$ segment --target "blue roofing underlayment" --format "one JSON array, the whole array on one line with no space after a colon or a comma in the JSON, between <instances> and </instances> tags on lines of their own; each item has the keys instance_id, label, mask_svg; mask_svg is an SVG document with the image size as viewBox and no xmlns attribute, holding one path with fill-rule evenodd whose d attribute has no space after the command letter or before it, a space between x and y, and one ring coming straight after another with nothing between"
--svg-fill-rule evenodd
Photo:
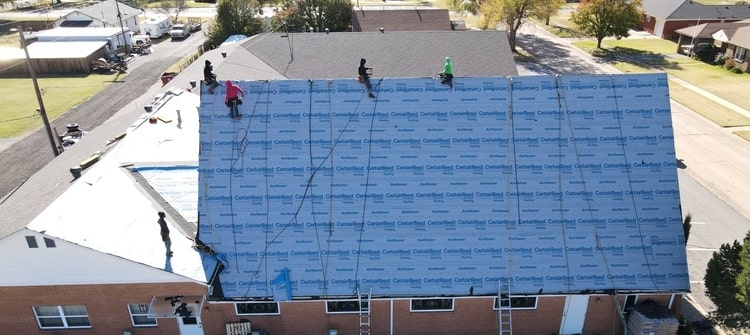
<instances>
[{"instance_id":1,"label":"blue roofing underlayment","mask_svg":"<svg viewBox=\"0 0 750 335\"><path fill-rule=\"evenodd\" d=\"M376 99L368 98L364 86L353 79L243 81L238 83L247 93L240 108L242 120L232 120L224 103L224 85L212 95L203 87L200 111L199 237L217 256L204 255L207 278L219 271L218 280L224 298L324 296L351 295L357 288L386 296L468 295L497 294L501 283L510 282L512 294L573 293L603 291L689 291L689 284L666 74L637 74L629 75L600 75L456 78L452 89L431 78L372 78Z\"/></svg>"}]
</instances>

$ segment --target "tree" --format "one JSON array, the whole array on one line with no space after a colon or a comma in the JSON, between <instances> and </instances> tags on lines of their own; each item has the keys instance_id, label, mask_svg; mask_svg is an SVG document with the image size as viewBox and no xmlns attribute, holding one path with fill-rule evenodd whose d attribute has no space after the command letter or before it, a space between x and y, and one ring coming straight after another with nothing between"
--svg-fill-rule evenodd
<instances>
[{"instance_id":1,"label":"tree","mask_svg":"<svg viewBox=\"0 0 750 335\"><path fill-rule=\"evenodd\" d=\"M550 17L556 15L561 8L566 4L566 0L549 0L542 4L537 14L537 18L544 21L546 26L550 24Z\"/></svg>"},{"instance_id":2,"label":"tree","mask_svg":"<svg viewBox=\"0 0 750 335\"><path fill-rule=\"evenodd\" d=\"M526 18L532 17L538 15L548 0L484 0L479 3L479 8L482 16L481 27L483 29L496 26L498 23L502 23L508 28L508 35L511 51L516 52L516 36L518 30Z\"/></svg>"},{"instance_id":3,"label":"tree","mask_svg":"<svg viewBox=\"0 0 750 335\"><path fill-rule=\"evenodd\" d=\"M572 15L571 19L576 26L582 31L587 34L593 36L597 39L597 48L601 48L601 43L604 38L608 36L614 36L618 39L629 35L628 30L639 25L641 21L641 13L639 9L641 5L641 0L583 0L576 11Z\"/></svg>"},{"instance_id":4,"label":"tree","mask_svg":"<svg viewBox=\"0 0 750 335\"><path fill-rule=\"evenodd\" d=\"M748 232L741 250L739 256L739 261L740 273L736 276L737 294L737 298L744 306L746 311L750 311L750 242L750 232ZM750 314L746 314L744 318L750 317ZM747 324L750 324L749 320Z\"/></svg>"},{"instance_id":5,"label":"tree","mask_svg":"<svg viewBox=\"0 0 750 335\"><path fill-rule=\"evenodd\" d=\"M159 3L159 9L168 15L172 18L172 22L176 23L179 19L180 12L187 7L186 0L167 0ZM172 16L172 12L174 12L174 16Z\"/></svg>"},{"instance_id":6,"label":"tree","mask_svg":"<svg viewBox=\"0 0 750 335\"><path fill-rule=\"evenodd\" d=\"M502 22L508 30L509 43L512 51L516 53L516 41L517 31L525 20L530 17L535 17L544 20L549 25L549 17L555 14L561 8L566 4L565 0L449 0L449 4L452 9L463 12L468 12L474 14L481 14L480 29L486 29L493 28Z\"/></svg>"},{"instance_id":7,"label":"tree","mask_svg":"<svg viewBox=\"0 0 750 335\"><path fill-rule=\"evenodd\" d=\"M714 252L708 263L704 281L706 288L706 294L718 308L710 314L711 320L726 327L738 329L750 326L750 309L739 297L742 293L738 294L739 284L748 282L748 276L747 272L750 268L743 269L742 264L750 262L750 243L745 243L750 240L750 233L747 234L743 246L736 240L731 244L723 244L718 252ZM740 259L744 257L744 261Z\"/></svg>"},{"instance_id":8,"label":"tree","mask_svg":"<svg viewBox=\"0 0 750 335\"><path fill-rule=\"evenodd\" d=\"M321 32L327 29L332 32L339 31L351 31L352 21L352 3L348 0L285 0L281 11L276 15L272 21L273 27L279 27L284 24L288 25L284 31L307 31L311 28L315 31Z\"/></svg>"},{"instance_id":9,"label":"tree","mask_svg":"<svg viewBox=\"0 0 750 335\"><path fill-rule=\"evenodd\" d=\"M249 0L223 0L218 3L215 23L208 29L207 40L207 44L219 45L225 41L231 35L240 35L251 36L263 32L264 28L264 22L256 16L260 9L258 2Z\"/></svg>"}]
</instances>

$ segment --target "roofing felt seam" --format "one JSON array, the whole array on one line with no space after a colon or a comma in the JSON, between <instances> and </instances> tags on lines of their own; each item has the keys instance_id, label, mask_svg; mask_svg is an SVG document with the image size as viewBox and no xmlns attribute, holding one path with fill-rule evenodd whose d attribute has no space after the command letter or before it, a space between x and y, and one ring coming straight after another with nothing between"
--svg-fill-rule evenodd
<instances>
[{"instance_id":1,"label":"roofing felt seam","mask_svg":"<svg viewBox=\"0 0 750 335\"><path fill-rule=\"evenodd\" d=\"M240 108L242 120L232 120L223 101L223 87L210 96L202 86L199 173L199 231L201 239L227 264L219 276L225 298L284 296L287 288L272 281L287 269L292 296L324 296L351 295L359 286L379 295L414 296L498 294L498 283L510 282L513 294L560 293L618 290L623 291L685 291L689 288L666 74L641 74L637 75L611 75L455 78L453 89L431 78L372 78L376 99L371 99L356 79L247 81L237 83L247 92ZM208 277L214 268L206 267Z\"/></svg>"}]
</instances>

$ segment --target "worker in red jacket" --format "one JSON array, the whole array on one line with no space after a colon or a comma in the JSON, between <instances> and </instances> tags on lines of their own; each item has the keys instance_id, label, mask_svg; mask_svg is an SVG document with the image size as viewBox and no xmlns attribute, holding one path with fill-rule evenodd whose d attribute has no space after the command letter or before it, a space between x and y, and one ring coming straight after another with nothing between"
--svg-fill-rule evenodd
<instances>
[{"instance_id":1,"label":"worker in red jacket","mask_svg":"<svg viewBox=\"0 0 750 335\"><path fill-rule=\"evenodd\" d=\"M226 82L226 90L225 103L230 109L230 117L237 119L241 119L242 117L237 107L242 104L242 100L245 92L238 86L234 84L228 79Z\"/></svg>"}]
</instances>

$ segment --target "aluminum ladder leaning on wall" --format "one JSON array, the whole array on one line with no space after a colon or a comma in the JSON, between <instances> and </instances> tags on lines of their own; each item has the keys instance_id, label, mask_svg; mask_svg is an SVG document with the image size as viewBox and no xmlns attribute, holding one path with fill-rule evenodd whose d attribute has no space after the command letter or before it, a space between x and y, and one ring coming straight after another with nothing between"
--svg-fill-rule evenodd
<instances>
[{"instance_id":1,"label":"aluminum ladder leaning on wall","mask_svg":"<svg viewBox=\"0 0 750 335\"><path fill-rule=\"evenodd\" d=\"M509 280L504 281L498 281L498 286L499 288L497 300L498 306L498 335L512 335L512 319L511 312L512 308L511 304L510 285Z\"/></svg>"},{"instance_id":2,"label":"aluminum ladder leaning on wall","mask_svg":"<svg viewBox=\"0 0 750 335\"><path fill-rule=\"evenodd\" d=\"M360 328L359 335L371 335L370 324L370 303L372 287L367 295L368 296L363 297L358 287L357 292L359 307L359 318Z\"/></svg>"}]
</instances>

